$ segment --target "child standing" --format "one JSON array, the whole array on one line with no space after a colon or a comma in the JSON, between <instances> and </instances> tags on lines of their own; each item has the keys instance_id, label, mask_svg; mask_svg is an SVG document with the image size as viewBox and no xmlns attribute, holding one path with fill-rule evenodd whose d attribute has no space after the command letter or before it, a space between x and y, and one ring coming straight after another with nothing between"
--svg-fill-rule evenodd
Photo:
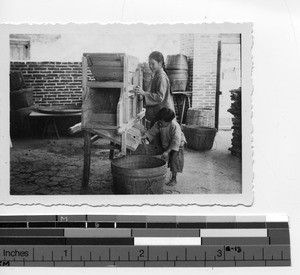
<instances>
[{"instance_id":1,"label":"child standing","mask_svg":"<svg viewBox=\"0 0 300 275\"><path fill-rule=\"evenodd\" d=\"M142 139L147 139L151 142L154 137L159 134L161 139L162 145L164 152L162 155L163 159L168 159L168 167L170 167L172 177L170 181L167 185L172 186L177 183L177 173L182 172L184 164L184 159L183 148L186 141L185 137L181 129L180 125L176 122L175 118L175 114L173 110L168 108L164 107L157 113L157 121L150 130L147 131L142 137Z\"/></svg>"}]
</instances>

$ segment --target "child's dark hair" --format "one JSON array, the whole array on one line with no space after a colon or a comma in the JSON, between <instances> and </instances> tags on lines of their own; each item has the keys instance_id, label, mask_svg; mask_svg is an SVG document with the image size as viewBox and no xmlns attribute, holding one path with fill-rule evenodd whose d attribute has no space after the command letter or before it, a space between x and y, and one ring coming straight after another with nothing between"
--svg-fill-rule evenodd
<instances>
[{"instance_id":1,"label":"child's dark hair","mask_svg":"<svg viewBox=\"0 0 300 275\"><path fill-rule=\"evenodd\" d=\"M165 107L161 109L160 109L156 116L157 120L162 120L166 122L171 122L175 117L175 112L171 109Z\"/></svg>"},{"instance_id":2,"label":"child's dark hair","mask_svg":"<svg viewBox=\"0 0 300 275\"><path fill-rule=\"evenodd\" d=\"M162 64L163 69L165 66L164 57L162 53L158 51L154 51L149 55L149 59L153 59L157 61L157 62L161 62Z\"/></svg>"}]
</instances>

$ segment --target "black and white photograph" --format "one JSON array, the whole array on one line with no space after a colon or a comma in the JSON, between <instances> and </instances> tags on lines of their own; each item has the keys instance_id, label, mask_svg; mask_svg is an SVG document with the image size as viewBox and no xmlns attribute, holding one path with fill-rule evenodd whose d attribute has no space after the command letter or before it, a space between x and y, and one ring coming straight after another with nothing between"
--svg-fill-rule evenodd
<instances>
[{"instance_id":1,"label":"black and white photograph","mask_svg":"<svg viewBox=\"0 0 300 275\"><path fill-rule=\"evenodd\" d=\"M84 0L28 0L0 0L0 224L1 246L0 265L6 275L27 274L142 274L197 274L201 273L226 274L299 274L300 262L296 260L300 254L299 184L300 138L298 107L299 103L300 21L300 2L296 0L183 0Z\"/></svg>"},{"instance_id":2,"label":"black and white photograph","mask_svg":"<svg viewBox=\"0 0 300 275\"><path fill-rule=\"evenodd\" d=\"M38 198L53 195L104 195L119 195L153 195L164 201L185 195L202 195L209 198L210 203L218 203L212 196L233 195L251 201L251 74L251 24L168 25L118 24L105 25L87 24L88 25L14 26L9 33L9 137L10 141L9 192L11 196L34 196ZM150 196L141 196L148 201Z\"/></svg>"}]
</instances>

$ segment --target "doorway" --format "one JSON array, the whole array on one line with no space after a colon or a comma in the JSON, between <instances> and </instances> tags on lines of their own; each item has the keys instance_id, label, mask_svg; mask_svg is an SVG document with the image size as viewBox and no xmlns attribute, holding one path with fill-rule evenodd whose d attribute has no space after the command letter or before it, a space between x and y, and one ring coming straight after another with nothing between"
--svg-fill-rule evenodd
<instances>
[{"instance_id":1,"label":"doorway","mask_svg":"<svg viewBox=\"0 0 300 275\"><path fill-rule=\"evenodd\" d=\"M233 115L227 111L230 108L231 104L230 90L236 89L241 86L241 82L240 49L240 44L232 43L222 43L221 52L221 57L220 80L220 90L222 93L219 97L219 130L231 130L232 125L232 121Z\"/></svg>"}]
</instances>

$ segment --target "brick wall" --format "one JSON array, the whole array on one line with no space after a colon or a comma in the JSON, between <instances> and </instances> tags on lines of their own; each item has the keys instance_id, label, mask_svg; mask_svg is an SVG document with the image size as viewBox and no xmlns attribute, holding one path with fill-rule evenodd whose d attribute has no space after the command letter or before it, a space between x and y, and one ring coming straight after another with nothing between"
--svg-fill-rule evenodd
<instances>
[{"instance_id":1,"label":"brick wall","mask_svg":"<svg viewBox=\"0 0 300 275\"><path fill-rule=\"evenodd\" d=\"M217 48L218 44L219 36L218 34L186 34L181 36L180 51L188 57L189 63L189 81L190 79L189 89L193 91L192 100L192 108L202 108L210 107L214 109L215 105L216 85L217 61Z\"/></svg>"},{"instance_id":2,"label":"brick wall","mask_svg":"<svg viewBox=\"0 0 300 275\"><path fill-rule=\"evenodd\" d=\"M193 67L194 61L193 63L194 51L194 34L183 34L181 35L180 36L180 52L185 55L187 56L188 64L188 68L189 76L187 89L188 91L192 91L193 89Z\"/></svg>"},{"instance_id":3,"label":"brick wall","mask_svg":"<svg viewBox=\"0 0 300 275\"><path fill-rule=\"evenodd\" d=\"M11 62L11 71L21 71L27 87L34 88L33 97L35 105L44 106L69 105L74 105L81 106L82 100L82 96L81 83L82 79L81 62Z\"/></svg>"}]
</instances>

